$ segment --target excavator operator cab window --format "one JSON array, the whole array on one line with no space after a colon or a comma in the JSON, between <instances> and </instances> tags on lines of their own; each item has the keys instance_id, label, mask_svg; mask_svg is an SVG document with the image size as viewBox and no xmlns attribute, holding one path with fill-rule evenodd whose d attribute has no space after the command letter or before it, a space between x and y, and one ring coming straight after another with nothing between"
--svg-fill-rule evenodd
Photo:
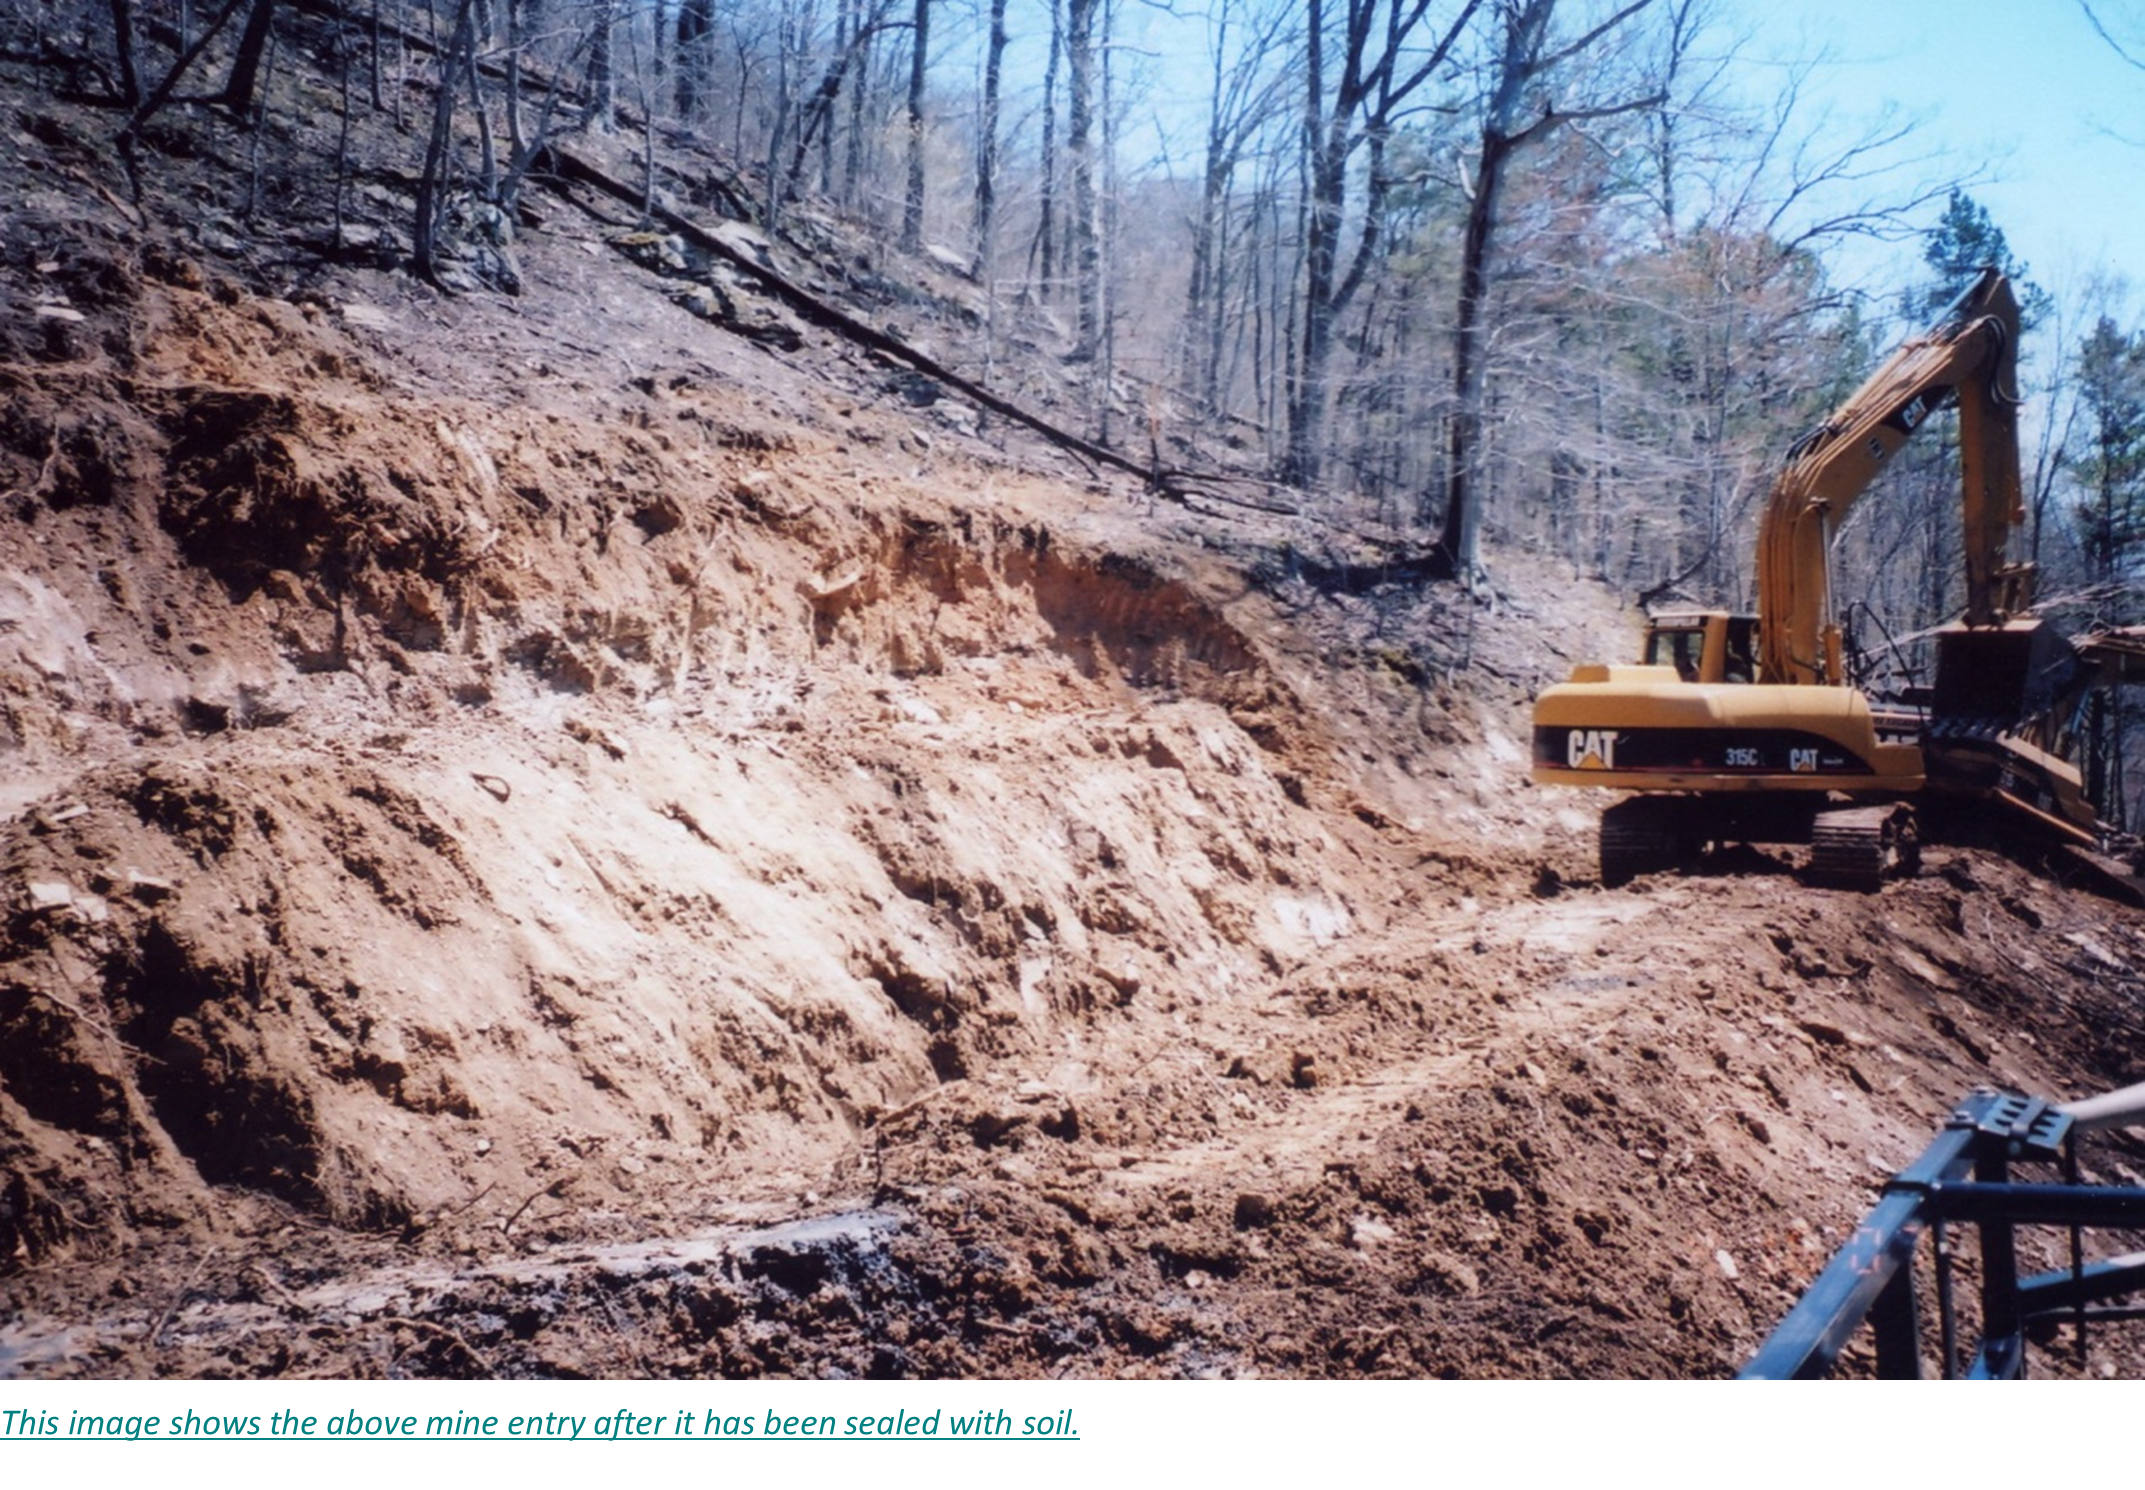
<instances>
[{"instance_id":1,"label":"excavator operator cab window","mask_svg":"<svg viewBox=\"0 0 2145 1490\"><path fill-rule=\"evenodd\" d=\"M1723 681L1731 683L1753 683L1756 678L1757 624L1755 616L1731 616L1726 619L1725 653L1723 669Z\"/></svg>"},{"instance_id":2,"label":"excavator operator cab window","mask_svg":"<svg viewBox=\"0 0 2145 1490\"><path fill-rule=\"evenodd\" d=\"M1673 666L1682 682L1698 682L1701 677L1706 637L1705 628L1699 627L1658 627L1649 634L1646 663L1657 666Z\"/></svg>"}]
</instances>

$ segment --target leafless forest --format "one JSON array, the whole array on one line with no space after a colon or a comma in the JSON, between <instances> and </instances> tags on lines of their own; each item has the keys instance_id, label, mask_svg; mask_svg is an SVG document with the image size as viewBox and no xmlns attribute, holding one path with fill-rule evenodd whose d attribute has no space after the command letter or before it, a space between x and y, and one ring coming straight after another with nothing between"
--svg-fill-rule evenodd
<instances>
[{"instance_id":1,"label":"leafless forest","mask_svg":"<svg viewBox=\"0 0 2145 1490\"><path fill-rule=\"evenodd\" d=\"M271 141L290 138L276 112L391 112L411 147L393 160L321 160L267 152L250 216L344 209L369 172L413 174L422 188L404 239L420 272L440 277L441 232L512 212L551 139L590 130L632 135L650 190L705 193L774 234L810 234L833 213L969 278L985 321L964 357L988 381L1005 346L1062 337L1087 431L1131 448L1193 423L1266 475L1312 490L1335 517L1408 526L1470 563L1481 526L1546 547L1620 586L1747 594L1746 521L1778 453L1902 325L1931 314L1974 266L2010 260L2003 233L1905 124L1845 137L1799 97L1810 66L1756 66L1733 9L1715 0L1585 5L1569 0L1215 0L1210 4L1098 0L365 0L339 7L303 0L14 0L11 40L120 112L130 170L153 169L158 119L178 101L211 99ZM2042 301L2032 395L2046 412L2034 478L2039 556L2075 591L2119 580L2138 537L2140 341L2128 325ZM1909 632L1948 613L1935 469L1858 535L1886 624ZM1843 239L1919 237L1927 276L1882 304L1836 285L1829 268ZM287 46L317 48L336 95L281 99L269 83ZM669 158L686 145L729 162L725 179L671 180Z\"/></svg>"}]
</instances>

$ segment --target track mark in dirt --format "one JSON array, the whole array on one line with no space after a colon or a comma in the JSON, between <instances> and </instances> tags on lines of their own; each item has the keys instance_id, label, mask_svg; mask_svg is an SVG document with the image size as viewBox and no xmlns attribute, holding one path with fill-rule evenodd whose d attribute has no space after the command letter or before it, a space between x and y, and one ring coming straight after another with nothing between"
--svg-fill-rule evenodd
<instances>
[{"instance_id":1,"label":"track mark in dirt","mask_svg":"<svg viewBox=\"0 0 2145 1490\"><path fill-rule=\"evenodd\" d=\"M1104 1180L1127 1189L1160 1187L1190 1179L1205 1182L1222 1175L1240 1175L1248 1182L1302 1184L1368 1150L1385 1130L1440 1103L1440 1096L1483 1059L1469 1052L1413 1059L1342 1083L1286 1094L1279 1106L1242 1117L1238 1126L1203 1142L1157 1152L1123 1156Z\"/></svg>"}]
</instances>

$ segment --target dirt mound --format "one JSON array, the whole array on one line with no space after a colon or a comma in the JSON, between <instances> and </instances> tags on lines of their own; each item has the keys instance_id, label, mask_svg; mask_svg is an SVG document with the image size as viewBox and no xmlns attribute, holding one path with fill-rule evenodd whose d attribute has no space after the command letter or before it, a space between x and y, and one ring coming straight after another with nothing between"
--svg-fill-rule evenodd
<instances>
[{"instance_id":1,"label":"dirt mound","mask_svg":"<svg viewBox=\"0 0 2145 1490\"><path fill-rule=\"evenodd\" d=\"M818 1152L942 1078L1038 1040L1029 1024L1122 1002L1173 959L1255 966L1240 936L1311 946L1347 913L1291 883L1293 804L1230 714L1297 706L1232 621L1148 557L1087 550L1030 515L952 506L914 486L878 501L837 450L800 434L696 441L325 382L317 370L349 347L333 324L179 270L125 300L133 378L93 360L25 406L27 422L110 418L105 465L131 477L93 492L50 465L16 499L25 547L7 653L20 797L5 859L16 890L8 1009L47 1049L8 1084L25 1134L89 1135L107 1148L32 1144L6 1240L20 1260L119 1229L126 1169L263 1189L352 1225L397 1224L459 1196L471 1165L615 1148ZM62 1042L47 994L77 983L91 1001ZM1092 762L1075 784L1049 763Z\"/></svg>"}]
</instances>

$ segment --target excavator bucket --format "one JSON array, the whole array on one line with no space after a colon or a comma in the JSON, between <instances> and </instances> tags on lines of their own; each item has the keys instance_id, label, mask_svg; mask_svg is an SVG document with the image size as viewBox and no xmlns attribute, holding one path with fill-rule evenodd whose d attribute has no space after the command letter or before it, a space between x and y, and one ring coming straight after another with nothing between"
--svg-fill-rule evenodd
<instances>
[{"instance_id":1,"label":"excavator bucket","mask_svg":"<svg viewBox=\"0 0 2145 1490\"><path fill-rule=\"evenodd\" d=\"M1930 712L1930 730L1935 738L1988 738L2019 731L2028 722L2047 716L2076 684L2081 666L2076 651L2054 626L2041 618L2029 617L1996 626L1949 625L1937 633L1937 665Z\"/></svg>"}]
</instances>

